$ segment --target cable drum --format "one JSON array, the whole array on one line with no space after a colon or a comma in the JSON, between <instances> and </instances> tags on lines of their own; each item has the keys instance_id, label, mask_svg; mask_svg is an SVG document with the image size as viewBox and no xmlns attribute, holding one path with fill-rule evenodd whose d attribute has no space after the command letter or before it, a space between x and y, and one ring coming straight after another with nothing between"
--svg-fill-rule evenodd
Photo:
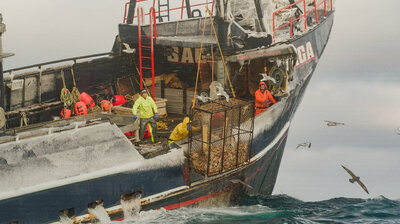
<instances>
[{"instance_id":1,"label":"cable drum","mask_svg":"<svg viewBox=\"0 0 400 224\"><path fill-rule=\"evenodd\" d=\"M276 88L279 88L282 84L284 79L285 80L287 77L287 73L282 69L275 66L271 69L270 74L270 76L275 79L276 82L271 84Z\"/></svg>"}]
</instances>

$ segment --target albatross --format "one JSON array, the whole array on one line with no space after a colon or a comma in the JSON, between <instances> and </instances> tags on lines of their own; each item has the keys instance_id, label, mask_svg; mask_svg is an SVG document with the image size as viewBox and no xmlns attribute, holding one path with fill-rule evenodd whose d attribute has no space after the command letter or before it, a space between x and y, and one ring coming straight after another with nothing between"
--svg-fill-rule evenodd
<instances>
[{"instance_id":1,"label":"albatross","mask_svg":"<svg viewBox=\"0 0 400 224\"><path fill-rule=\"evenodd\" d=\"M343 168L344 169L347 171L352 178L350 179L349 180L350 184L351 183L357 182L364 190L368 195L369 193L365 185L361 182L360 177L356 176L352 171L345 167L346 166L341 165Z\"/></svg>"}]
</instances>

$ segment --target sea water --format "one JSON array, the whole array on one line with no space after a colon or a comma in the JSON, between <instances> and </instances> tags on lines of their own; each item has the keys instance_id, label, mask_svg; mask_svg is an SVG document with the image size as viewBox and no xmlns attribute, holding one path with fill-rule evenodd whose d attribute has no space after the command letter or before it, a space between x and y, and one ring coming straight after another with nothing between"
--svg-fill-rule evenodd
<instances>
[{"instance_id":1,"label":"sea water","mask_svg":"<svg viewBox=\"0 0 400 224\"><path fill-rule=\"evenodd\" d=\"M382 196L374 199L340 198L335 198L328 200L313 202L305 202L286 195L277 195L273 196L247 196L241 205L232 207L206 209L198 208L182 208L175 210L167 211L163 209L150 211L141 212L135 220L122 222L127 224L138 223L175 223L230 223L228 224L241 223L302 223L306 224L313 223L380 223L400 223L400 201L388 199Z\"/></svg>"}]
</instances>

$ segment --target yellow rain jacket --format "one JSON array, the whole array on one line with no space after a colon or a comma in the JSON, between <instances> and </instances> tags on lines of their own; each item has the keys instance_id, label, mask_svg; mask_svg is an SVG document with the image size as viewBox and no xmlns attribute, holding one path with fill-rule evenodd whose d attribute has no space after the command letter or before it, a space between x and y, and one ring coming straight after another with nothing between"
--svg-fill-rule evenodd
<instances>
[{"instance_id":1,"label":"yellow rain jacket","mask_svg":"<svg viewBox=\"0 0 400 224\"><path fill-rule=\"evenodd\" d=\"M183 140L184 139L188 136L189 132L188 127L187 129L189 121L191 120L187 117L185 117L182 123L178 124L175 128L171 134L169 138L170 143L174 142L175 141Z\"/></svg>"},{"instance_id":2,"label":"yellow rain jacket","mask_svg":"<svg viewBox=\"0 0 400 224\"><path fill-rule=\"evenodd\" d=\"M149 118L153 117L155 113L158 113L158 110L156 105L153 99L149 95L145 100L144 98L140 96L135 102L133 107L132 110L132 114L134 115L138 114L137 113L138 108L140 112L140 118L148 119Z\"/></svg>"}]
</instances>

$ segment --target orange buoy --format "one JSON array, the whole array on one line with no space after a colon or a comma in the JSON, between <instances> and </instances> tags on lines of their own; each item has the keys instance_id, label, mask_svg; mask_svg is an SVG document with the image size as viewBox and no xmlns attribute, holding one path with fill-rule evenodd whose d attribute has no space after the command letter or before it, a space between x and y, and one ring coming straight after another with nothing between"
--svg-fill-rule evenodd
<instances>
[{"instance_id":1,"label":"orange buoy","mask_svg":"<svg viewBox=\"0 0 400 224\"><path fill-rule=\"evenodd\" d=\"M113 103L112 105L111 102L107 100L102 100L101 103L101 105L104 111L110 111L110 107L111 108L113 107Z\"/></svg>"},{"instance_id":2,"label":"orange buoy","mask_svg":"<svg viewBox=\"0 0 400 224\"><path fill-rule=\"evenodd\" d=\"M95 103L91 96L84 92L83 91L80 95L81 99L81 102L85 103L86 107L89 108L94 107L95 105Z\"/></svg>"},{"instance_id":3,"label":"orange buoy","mask_svg":"<svg viewBox=\"0 0 400 224\"><path fill-rule=\"evenodd\" d=\"M71 116L72 111L69 109L64 108L61 110L60 117L62 119L70 118Z\"/></svg>"},{"instance_id":4,"label":"orange buoy","mask_svg":"<svg viewBox=\"0 0 400 224\"><path fill-rule=\"evenodd\" d=\"M83 115L87 115L87 108L85 104L86 103L84 103L81 101L80 101L76 103L75 106L75 114L78 116Z\"/></svg>"},{"instance_id":5,"label":"orange buoy","mask_svg":"<svg viewBox=\"0 0 400 224\"><path fill-rule=\"evenodd\" d=\"M112 102L114 106L119 106L125 104L127 101L125 97L121 95L114 95L111 100L111 102Z\"/></svg>"}]
</instances>

